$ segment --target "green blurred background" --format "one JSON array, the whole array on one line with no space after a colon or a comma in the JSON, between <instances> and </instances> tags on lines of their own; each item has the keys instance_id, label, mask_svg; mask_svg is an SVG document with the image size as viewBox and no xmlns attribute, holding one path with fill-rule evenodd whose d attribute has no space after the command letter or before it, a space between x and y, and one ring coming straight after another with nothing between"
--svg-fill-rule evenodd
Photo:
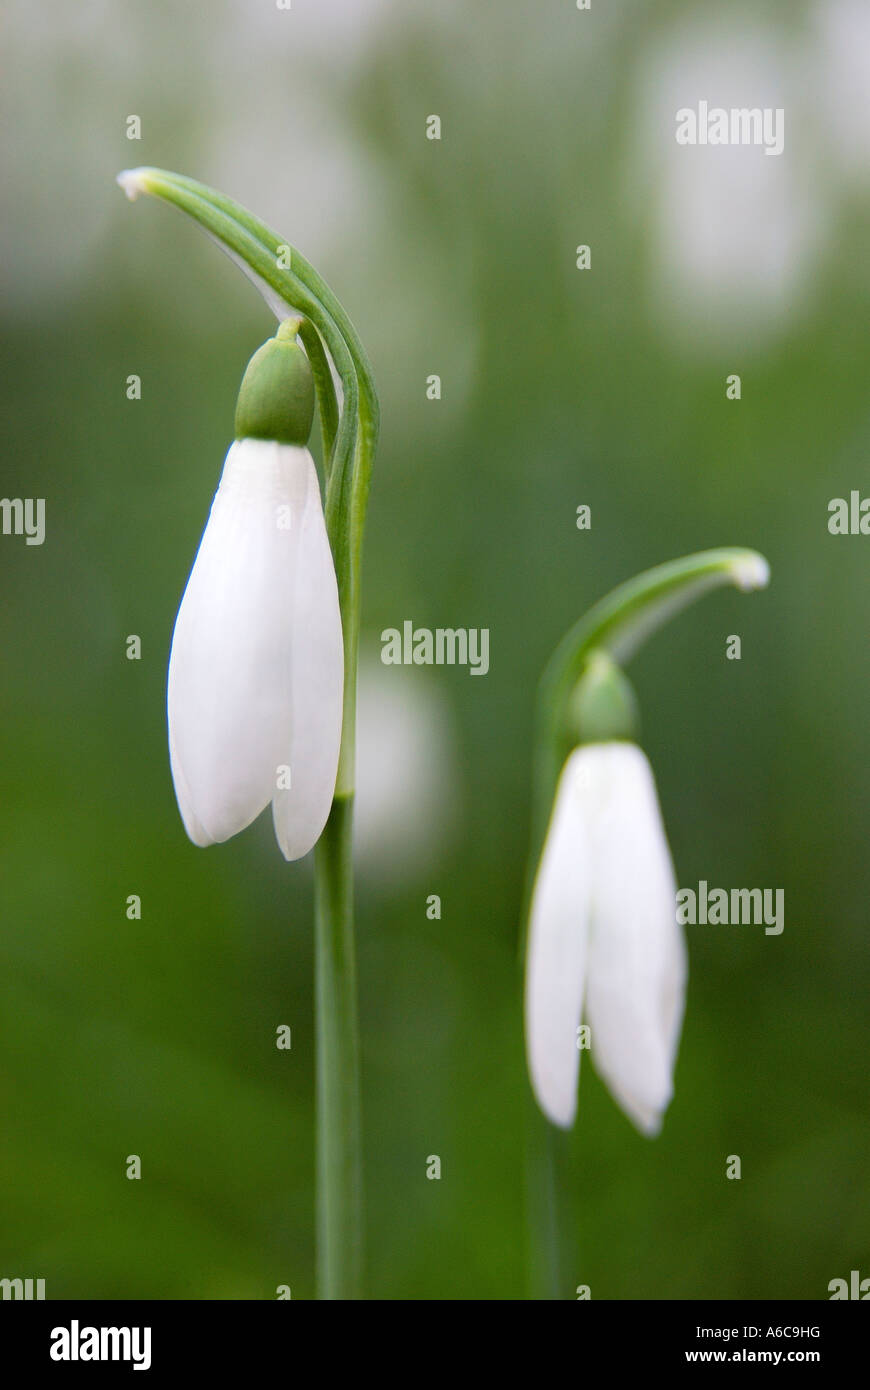
<instances>
[{"instance_id":1,"label":"green blurred background","mask_svg":"<svg viewBox=\"0 0 870 1390\"><path fill-rule=\"evenodd\" d=\"M572 0L400 4L391 0L217 0L206 4L5 3L2 496L46 498L45 545L1 537L0 1276L45 1277L48 1298L274 1298L277 1284L313 1296L312 882L309 864L283 864L267 816L230 844L203 852L187 843L173 800L164 729L165 669L172 624L231 434L235 393L248 356L273 329L269 313L232 265L179 216L147 200L131 208L113 182L119 168L146 162L184 171L232 194L299 246L335 286L370 349L384 416L366 540L358 916L371 1298L496 1299L523 1297L523 1060L515 946L528 831L532 710L538 672L569 623L612 585L654 563L711 545L751 544L770 558L773 584L760 596L717 593L665 631L632 667L680 884L784 888L786 929L691 927L688 1007L672 1105L658 1140L640 1139L585 1061L578 1124L565 1160L567 1269L598 1298L826 1298L830 1279L870 1269L868 1043L867 538L828 535L828 500L867 488L870 283L870 22L858 0L726 6L635 0L578 13ZM673 113L699 101L786 108L785 153L678 148ZM379 631L409 618L419 625L491 628L491 673L379 666ZM725 377L742 375L742 400L726 401ZM730 633L742 635L742 661L724 659ZM442 375L443 400L426 400L428 374ZM125 399L128 374L142 376L142 401ZM592 270L574 268L578 244L592 246ZM292 1052L274 1047L280 1023L292 1026ZM742 1181L725 1180L729 1154L742 1156ZM592 506L592 531L575 529L580 503ZM441 142L424 138L431 113L442 117ZM127 115L141 116L142 140L125 138ZM142 895L142 921L125 918L131 893ZM438 1153L443 1179L427 1181L426 1156ZM125 659L131 633L142 637L142 661ZM132 1153L142 1156L142 1181L124 1176ZM442 920L425 917L431 893L442 895Z\"/></svg>"}]
</instances>

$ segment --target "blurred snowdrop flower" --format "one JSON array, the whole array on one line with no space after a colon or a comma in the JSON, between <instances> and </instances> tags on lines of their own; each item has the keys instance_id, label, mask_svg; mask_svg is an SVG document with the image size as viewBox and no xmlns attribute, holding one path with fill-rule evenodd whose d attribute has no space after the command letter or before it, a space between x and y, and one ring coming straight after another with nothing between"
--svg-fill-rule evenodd
<instances>
[{"instance_id":1,"label":"blurred snowdrop flower","mask_svg":"<svg viewBox=\"0 0 870 1390\"><path fill-rule=\"evenodd\" d=\"M449 830L455 833L461 814L457 789L459 783L453 730L437 684L420 680L402 681L373 655L362 657L359 672L356 765L356 856L359 872L369 874L381 886L403 883L423 871L443 847Z\"/></svg>"},{"instance_id":2,"label":"blurred snowdrop flower","mask_svg":"<svg viewBox=\"0 0 870 1390\"><path fill-rule=\"evenodd\" d=\"M579 619L559 644L544 672L539 690L536 756L536 808L526 923L525 1029L529 1076L540 1108L552 1123L567 1129L576 1116L580 1053L588 1046L597 1069L620 1106L643 1134L656 1135L672 1095L674 1067L683 1017L687 970L686 944L677 920L676 883L651 768L637 743L638 703L622 666L664 624L701 596L727 583L746 593L766 586L770 569L761 554L741 548L724 548L691 555L644 572L616 588Z\"/></svg>"},{"instance_id":3,"label":"blurred snowdrop flower","mask_svg":"<svg viewBox=\"0 0 870 1390\"><path fill-rule=\"evenodd\" d=\"M812 26L812 59L807 64L808 86L816 88L815 108L826 122L826 158L864 188L870 160L870 12L864 0L828 0L812 8L809 18Z\"/></svg>"},{"instance_id":4,"label":"blurred snowdrop flower","mask_svg":"<svg viewBox=\"0 0 870 1390\"><path fill-rule=\"evenodd\" d=\"M242 384L236 416L236 433L176 620L169 665L168 716L171 769L180 812L190 839L200 847L224 841L248 826L271 801L277 839L286 860L300 858L313 847L327 821L335 785L342 727L343 641L335 571L326 531L316 469L306 446L315 398L308 361L295 340L296 323L289 321L252 359Z\"/></svg>"},{"instance_id":5,"label":"blurred snowdrop flower","mask_svg":"<svg viewBox=\"0 0 870 1390\"><path fill-rule=\"evenodd\" d=\"M651 769L639 746L622 740L576 747L563 769L533 894L527 967L526 1032L530 1073L540 1106L555 1124L568 1128L575 1119L581 1047L580 1024L588 1022L592 1057L616 1100L641 1131L655 1135L672 1094L672 1073L683 1013L687 955L675 908L676 885Z\"/></svg>"},{"instance_id":6,"label":"blurred snowdrop flower","mask_svg":"<svg viewBox=\"0 0 870 1390\"><path fill-rule=\"evenodd\" d=\"M739 26L707 18L679 23L648 56L638 95L634 159L629 161L627 195L652 220L653 296L657 316L672 334L714 352L734 342L746 346L748 330L759 344L783 328L803 301L809 269L823 245L830 220L830 204L817 194L823 162L804 132L813 127L806 97L801 50L773 29L750 23ZM676 139L676 113L684 108L697 110L701 100L711 108L785 109L784 152L772 159L757 145L679 145Z\"/></svg>"}]
</instances>

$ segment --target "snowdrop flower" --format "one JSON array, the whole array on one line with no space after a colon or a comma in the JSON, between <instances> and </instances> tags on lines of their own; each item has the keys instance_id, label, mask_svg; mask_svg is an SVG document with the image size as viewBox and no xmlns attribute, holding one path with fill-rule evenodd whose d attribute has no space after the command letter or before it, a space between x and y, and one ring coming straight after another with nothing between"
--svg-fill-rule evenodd
<instances>
[{"instance_id":1,"label":"snowdrop flower","mask_svg":"<svg viewBox=\"0 0 870 1390\"><path fill-rule=\"evenodd\" d=\"M686 947L676 911L676 882L650 765L635 741L638 721L635 695L621 667L645 640L692 601L726 583L746 592L768 584L768 563L756 552L732 548L699 553L646 571L607 595L577 622L558 647L545 672L539 696L539 737L536 757L538 800L526 934L525 1027L529 1074L539 1106L551 1122L566 1129L575 1121L581 1051L588 1047L598 1071L621 1107L643 1134L656 1135L672 1095L674 1066L683 1017L687 970Z\"/></svg>"},{"instance_id":2,"label":"snowdrop flower","mask_svg":"<svg viewBox=\"0 0 870 1390\"><path fill-rule=\"evenodd\" d=\"M254 284L282 323L275 337L255 354L243 380L236 412L236 435L177 619L170 663L168 697L170 754L177 797L187 831L197 845L222 841L247 826L270 801L279 844L287 859L299 858L314 846L317 1100L317 1282L321 1299L350 1300L361 1297L363 1247L360 1076L353 908L354 737L362 541L380 420L378 395L365 347L339 299L307 259L244 207L215 189L172 171L143 167L119 173L118 183L132 201L144 192L180 209L205 231ZM328 506L324 517L317 477L306 447L317 396Z\"/></svg>"},{"instance_id":3,"label":"snowdrop flower","mask_svg":"<svg viewBox=\"0 0 870 1390\"><path fill-rule=\"evenodd\" d=\"M171 769L179 807L189 838L200 847L225 841L249 825L271 801L277 839L286 860L300 858L314 846L327 820L335 786L342 727L343 654L342 629L334 565L325 526L318 476L306 444L313 419L314 391L308 359L295 341L299 320L288 320L253 357L242 382L236 414L236 431L175 624L168 674L168 717Z\"/></svg>"},{"instance_id":4,"label":"snowdrop flower","mask_svg":"<svg viewBox=\"0 0 870 1390\"><path fill-rule=\"evenodd\" d=\"M682 1019L686 973L686 952L675 909L676 884L650 765L637 744L617 740L576 747L563 769L533 895L527 970L526 1029L530 1073L541 1108L555 1124L568 1128L575 1118L581 1048L580 1021L588 1023L592 1054L598 1070L621 1106L642 1132L656 1134L672 1093L672 1072Z\"/></svg>"}]
</instances>

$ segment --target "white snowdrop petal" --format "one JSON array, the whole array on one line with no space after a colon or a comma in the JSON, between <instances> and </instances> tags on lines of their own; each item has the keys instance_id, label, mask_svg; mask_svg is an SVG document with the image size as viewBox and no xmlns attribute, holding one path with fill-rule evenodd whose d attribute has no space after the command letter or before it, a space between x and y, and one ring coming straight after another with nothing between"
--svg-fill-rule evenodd
<instances>
[{"instance_id":1,"label":"white snowdrop petal","mask_svg":"<svg viewBox=\"0 0 870 1390\"><path fill-rule=\"evenodd\" d=\"M307 450L246 438L231 445L211 512L177 617L169 665L168 712L172 768L179 805L189 834L196 843L222 842L248 825L272 799L278 765L289 760L293 670L292 625L287 617L296 593L299 562L299 528L291 522L301 517L308 492L311 461ZM291 516L290 527L278 525L279 516Z\"/></svg>"},{"instance_id":2,"label":"white snowdrop petal","mask_svg":"<svg viewBox=\"0 0 870 1390\"><path fill-rule=\"evenodd\" d=\"M591 744L585 751L585 768L591 780L589 833L593 863L586 1016L590 1026L592 1055L597 1069L624 1110L643 1133L656 1134L672 1094L672 1073L682 1020L686 975L685 943L676 919L676 885L651 769L642 751L631 743Z\"/></svg>"},{"instance_id":3,"label":"white snowdrop petal","mask_svg":"<svg viewBox=\"0 0 870 1390\"><path fill-rule=\"evenodd\" d=\"M557 1125L568 1128L575 1120L580 1053L576 1031L581 1020L587 964L587 938L591 867L585 801L584 749L578 749L570 756L562 772L533 893L530 915L526 968L525 1023L528 1064L533 1087L542 1111Z\"/></svg>"},{"instance_id":4,"label":"white snowdrop petal","mask_svg":"<svg viewBox=\"0 0 870 1390\"><path fill-rule=\"evenodd\" d=\"M193 802L175 747L174 737L170 725L169 740L170 766L179 810L187 833L192 842L199 847L207 847L214 842L199 821L193 807Z\"/></svg>"},{"instance_id":5,"label":"white snowdrop petal","mask_svg":"<svg viewBox=\"0 0 870 1390\"><path fill-rule=\"evenodd\" d=\"M334 564L326 531L316 470L309 456L305 497L300 514L295 517L297 561L296 582L290 616L293 659L291 674L292 718L289 749L290 787L274 791L273 810L276 835L284 857L291 861L306 854L318 840L328 816L334 793L341 740L343 691L343 648L342 629Z\"/></svg>"}]
</instances>

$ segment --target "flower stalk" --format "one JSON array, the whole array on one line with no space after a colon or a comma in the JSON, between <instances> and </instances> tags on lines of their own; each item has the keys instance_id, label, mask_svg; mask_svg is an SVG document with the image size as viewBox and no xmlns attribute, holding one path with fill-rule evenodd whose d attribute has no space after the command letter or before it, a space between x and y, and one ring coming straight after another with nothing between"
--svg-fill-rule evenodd
<instances>
[{"instance_id":1,"label":"flower stalk","mask_svg":"<svg viewBox=\"0 0 870 1390\"><path fill-rule=\"evenodd\" d=\"M163 170L143 168L122 172L117 181L132 200L144 192L176 206L196 221L252 280L279 321L301 314L298 332L309 361L319 410L325 481L325 525L335 567L344 651L341 742L332 808L315 850L316 1011L317 1063L317 1260L319 1297L327 1299L353 1299L361 1293L363 1226L359 1057L353 915L352 836L355 757L356 688L360 619L360 566L365 517L379 426L379 406L369 362L355 328L333 292L305 258L239 204L193 179ZM341 402L336 395L332 366L341 380Z\"/></svg>"}]
</instances>

